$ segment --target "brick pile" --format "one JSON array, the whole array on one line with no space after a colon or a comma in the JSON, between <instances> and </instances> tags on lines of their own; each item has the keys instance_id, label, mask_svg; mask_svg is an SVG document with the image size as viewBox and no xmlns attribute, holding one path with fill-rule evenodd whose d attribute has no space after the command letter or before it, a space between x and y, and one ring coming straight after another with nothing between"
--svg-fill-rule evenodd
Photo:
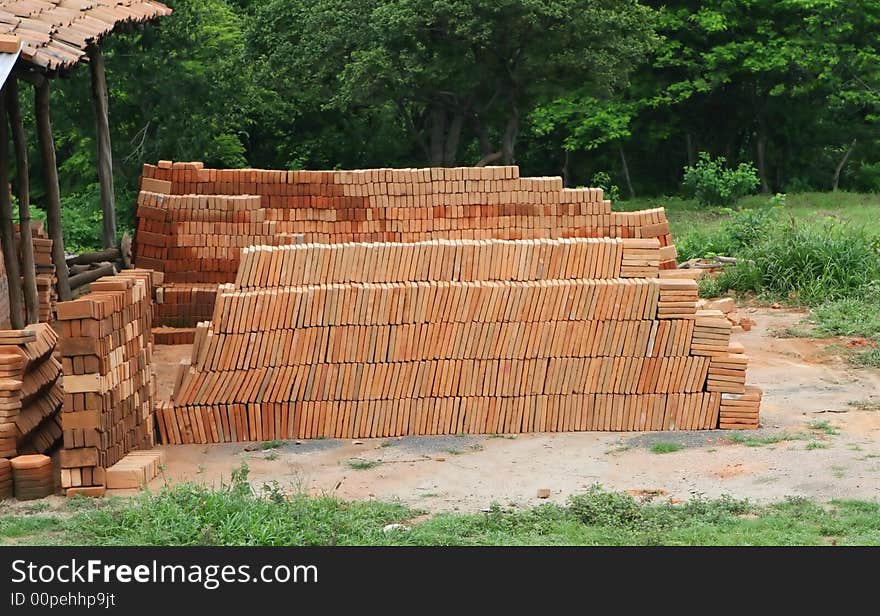
<instances>
[{"instance_id":1,"label":"brick pile","mask_svg":"<svg viewBox=\"0 0 880 616\"><path fill-rule=\"evenodd\" d=\"M32 221L31 226L39 307L39 322L46 323L53 321L54 308L57 298L55 287L56 281L55 268L51 254L53 242L48 236L41 221ZM16 239L17 245L20 246L21 237L19 225L15 225Z\"/></svg>"},{"instance_id":2,"label":"brick pile","mask_svg":"<svg viewBox=\"0 0 880 616\"><path fill-rule=\"evenodd\" d=\"M0 457L0 501L7 499L12 498L14 494L14 488L11 465L8 459Z\"/></svg>"},{"instance_id":3,"label":"brick pile","mask_svg":"<svg viewBox=\"0 0 880 616\"><path fill-rule=\"evenodd\" d=\"M197 443L325 437L357 438L423 434L487 433L587 430L665 430L718 428L722 399L746 377L744 371L731 376L726 365L742 361L714 313L698 311L696 281L662 277L661 241L654 239L573 238L556 240L443 240L423 242L259 247L245 249L235 283L221 285L212 321L198 326L191 363L182 367L171 406L157 410L160 437L167 443Z\"/></svg>"},{"instance_id":4,"label":"brick pile","mask_svg":"<svg viewBox=\"0 0 880 616\"><path fill-rule=\"evenodd\" d=\"M250 245L288 245L303 242L328 244L354 242L416 242L434 239L523 239L581 237L656 239L660 245L660 268L675 268L676 258L663 208L634 212L614 212L599 188L564 189L560 178L521 178L517 167L403 169L378 169L351 171L285 171L204 169L201 163L173 163L164 160L157 166L145 164L138 203L138 229L135 241L136 264L167 274L158 324L186 328L211 317L218 283L233 282L243 250Z\"/></svg>"},{"instance_id":5,"label":"brick pile","mask_svg":"<svg viewBox=\"0 0 880 616\"><path fill-rule=\"evenodd\" d=\"M78 299L57 304L58 325L61 333L59 347L64 373L64 411L61 415L65 449L61 452L62 486L69 493L101 494L105 485L105 471L134 449L150 449L154 443L153 403L155 394L155 380L151 369L152 273L145 270L126 270L113 277L105 277L91 284L91 292Z\"/></svg>"},{"instance_id":6,"label":"brick pile","mask_svg":"<svg viewBox=\"0 0 880 616\"><path fill-rule=\"evenodd\" d=\"M62 402L61 365L53 356L57 341L57 335L49 325L40 323L29 326L25 330L0 332L0 456L11 457L17 454L46 453L53 449L61 437L61 428L59 416Z\"/></svg>"},{"instance_id":7,"label":"brick pile","mask_svg":"<svg viewBox=\"0 0 880 616\"><path fill-rule=\"evenodd\" d=\"M18 456L10 461L12 472L14 493L16 498L21 501L44 498L54 493L56 484L55 475L52 459L48 456L39 454Z\"/></svg>"}]
</instances>

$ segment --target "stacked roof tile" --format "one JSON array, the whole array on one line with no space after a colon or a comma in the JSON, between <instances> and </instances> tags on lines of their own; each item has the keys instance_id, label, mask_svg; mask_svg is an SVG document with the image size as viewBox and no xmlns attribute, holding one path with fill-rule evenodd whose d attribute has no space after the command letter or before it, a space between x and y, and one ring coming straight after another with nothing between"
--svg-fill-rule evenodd
<instances>
[{"instance_id":1,"label":"stacked roof tile","mask_svg":"<svg viewBox=\"0 0 880 616\"><path fill-rule=\"evenodd\" d=\"M118 25L144 23L159 17L170 15L172 10L163 4L152 0L0 0L0 34L13 34L23 40L22 59L46 70L54 71L72 68L85 57L87 47L113 31Z\"/></svg>"}]
</instances>

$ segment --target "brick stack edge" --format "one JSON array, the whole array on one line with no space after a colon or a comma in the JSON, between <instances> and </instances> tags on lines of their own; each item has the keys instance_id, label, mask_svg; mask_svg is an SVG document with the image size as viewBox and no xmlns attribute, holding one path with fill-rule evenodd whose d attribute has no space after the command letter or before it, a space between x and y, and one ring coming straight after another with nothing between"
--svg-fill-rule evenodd
<instances>
[{"instance_id":1,"label":"brick stack edge","mask_svg":"<svg viewBox=\"0 0 880 616\"><path fill-rule=\"evenodd\" d=\"M153 314L152 292L154 273L146 270L126 270L113 277L105 277L91 284L91 292L78 299L57 304L57 325L61 334L59 348L64 374L64 405L61 417L64 445L61 455L61 483L69 495L78 493L96 495L104 493L105 471L133 450L148 449L154 445L154 428L155 380L151 365L152 346L151 333Z\"/></svg>"},{"instance_id":2,"label":"brick stack edge","mask_svg":"<svg viewBox=\"0 0 880 616\"><path fill-rule=\"evenodd\" d=\"M234 283L221 286L212 321L198 325L191 362L182 366L172 404L156 411L163 443L202 443L299 438L360 438L426 434L489 433L594 430L670 430L756 427L760 393L744 385L748 357L730 339L730 323L717 311L698 311L696 281L662 277L659 239L573 238L556 240L439 240L416 243L359 243L247 248Z\"/></svg>"},{"instance_id":3,"label":"brick stack edge","mask_svg":"<svg viewBox=\"0 0 880 616\"><path fill-rule=\"evenodd\" d=\"M62 436L60 413L63 401L61 371L61 365L53 356L56 349L57 333L47 324L41 323L32 325L21 331L0 331L0 457L11 459L14 476L17 459L30 455L39 455L53 451ZM28 490L16 495L21 498L34 497L34 493ZM5 493L0 485L0 499ZM52 475L51 463L49 468L46 472Z\"/></svg>"}]
</instances>

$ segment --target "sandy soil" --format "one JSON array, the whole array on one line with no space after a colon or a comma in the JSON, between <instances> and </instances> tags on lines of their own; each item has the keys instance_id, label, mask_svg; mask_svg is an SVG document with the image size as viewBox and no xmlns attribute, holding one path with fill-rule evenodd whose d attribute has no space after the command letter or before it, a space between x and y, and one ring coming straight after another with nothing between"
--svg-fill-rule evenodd
<instances>
[{"instance_id":1,"label":"sandy soil","mask_svg":"<svg viewBox=\"0 0 880 616\"><path fill-rule=\"evenodd\" d=\"M396 499L428 511L476 511L495 503L524 507L540 502L535 495L540 488L551 489L551 500L559 502L597 482L610 489L682 499L695 495L716 496L727 494L760 502L775 501L790 495L804 496L824 501L837 498L879 498L880 486L880 371L850 368L833 353L838 340L812 340L774 337L773 333L798 321L803 315L780 310L752 309L757 325L751 332L736 335L752 358L748 382L764 387L763 428L747 434L763 438L784 433L800 438L754 448L728 441L727 432L530 434L513 437L415 437L351 441L323 440L285 443L274 455L245 444L167 447L166 473L149 485L155 489L167 482L186 480L216 485L229 478L231 470L246 459L254 486L276 481L285 489L331 494L348 499ZM188 347L158 347L155 354L160 391L169 396L178 360L188 355ZM650 447L659 441L679 443L681 451L664 454L651 453ZM835 435L809 429L809 422L827 420L839 433ZM378 465L362 470L351 468L354 461L375 461ZM854 407L851 402L868 402Z\"/></svg>"}]
</instances>

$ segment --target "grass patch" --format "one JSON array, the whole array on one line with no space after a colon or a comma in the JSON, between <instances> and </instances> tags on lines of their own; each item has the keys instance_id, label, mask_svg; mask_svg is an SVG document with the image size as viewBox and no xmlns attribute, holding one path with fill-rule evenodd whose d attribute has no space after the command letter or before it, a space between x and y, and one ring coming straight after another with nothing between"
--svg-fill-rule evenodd
<instances>
[{"instance_id":1,"label":"grass patch","mask_svg":"<svg viewBox=\"0 0 880 616\"><path fill-rule=\"evenodd\" d=\"M62 521L56 516L22 515L4 515L0 517L0 544L5 540L14 539L36 535L41 535L52 532L56 532L62 529Z\"/></svg>"},{"instance_id":2,"label":"grass patch","mask_svg":"<svg viewBox=\"0 0 880 616\"><path fill-rule=\"evenodd\" d=\"M277 450L271 450L264 456L264 460L270 461L274 461L279 459L279 454Z\"/></svg>"},{"instance_id":3,"label":"grass patch","mask_svg":"<svg viewBox=\"0 0 880 616\"><path fill-rule=\"evenodd\" d=\"M670 442L658 442L651 446L650 451L655 454L664 454L676 452L682 450L684 447L676 443Z\"/></svg>"},{"instance_id":4,"label":"grass patch","mask_svg":"<svg viewBox=\"0 0 880 616\"><path fill-rule=\"evenodd\" d=\"M270 440L272 441L261 442L259 446L262 451L271 450L281 448L284 444L284 442L279 440Z\"/></svg>"},{"instance_id":5,"label":"grass patch","mask_svg":"<svg viewBox=\"0 0 880 616\"><path fill-rule=\"evenodd\" d=\"M827 449L827 444L814 440L809 442L806 446L806 450Z\"/></svg>"},{"instance_id":6,"label":"grass patch","mask_svg":"<svg viewBox=\"0 0 880 616\"><path fill-rule=\"evenodd\" d=\"M880 258L877 249L880 244L880 194L837 193L788 194L783 200L757 196L742 199L732 208L700 207L695 200L675 198L644 199L624 202L620 207L631 210L662 206L666 208L680 260L723 254L738 257L740 262L737 266L725 269L720 276L700 281L700 295L716 297L730 292L758 294L759 299L813 307L814 311L807 322L784 333L799 336L860 336L880 343ZM846 353L855 365L880 367L880 349L872 348Z\"/></svg>"},{"instance_id":7,"label":"grass patch","mask_svg":"<svg viewBox=\"0 0 880 616\"><path fill-rule=\"evenodd\" d=\"M734 431L726 435L726 439L732 443L741 444L750 447L759 447L777 444L783 442L798 440L802 440L802 436L785 433L763 436L759 436L743 431Z\"/></svg>"},{"instance_id":8,"label":"grass patch","mask_svg":"<svg viewBox=\"0 0 880 616\"><path fill-rule=\"evenodd\" d=\"M812 420L808 425L809 429L815 431L824 433L824 434L832 436L839 435L839 431L834 427L826 420Z\"/></svg>"},{"instance_id":9,"label":"grass patch","mask_svg":"<svg viewBox=\"0 0 880 616\"><path fill-rule=\"evenodd\" d=\"M366 470L374 468L382 464L382 460L373 460L353 459L348 462L349 467L354 470Z\"/></svg>"},{"instance_id":10,"label":"grass patch","mask_svg":"<svg viewBox=\"0 0 880 616\"><path fill-rule=\"evenodd\" d=\"M880 411L880 400L872 398L865 400L853 400L848 402L848 406L850 406L858 410L867 411Z\"/></svg>"},{"instance_id":11,"label":"grass patch","mask_svg":"<svg viewBox=\"0 0 880 616\"><path fill-rule=\"evenodd\" d=\"M826 505L803 499L791 499L765 507L730 498L709 500L697 498L681 504L639 500L595 486L561 504L545 503L530 509L509 509L494 505L485 513L436 515L415 523L411 521L421 513L400 504L375 501L348 502L328 497L288 496L276 490L254 492L246 482L246 473L238 472L236 480L216 491L203 486L181 484L128 499L108 499L105 503L71 511L65 519L0 515L0 528L8 533L12 523L18 525L13 532L18 543L42 543L50 533L52 541L73 545L578 545L824 545L830 543L867 545L880 543L880 503L861 501L833 501ZM394 523L405 523L412 528L409 533L382 533L383 526Z\"/></svg>"}]
</instances>

